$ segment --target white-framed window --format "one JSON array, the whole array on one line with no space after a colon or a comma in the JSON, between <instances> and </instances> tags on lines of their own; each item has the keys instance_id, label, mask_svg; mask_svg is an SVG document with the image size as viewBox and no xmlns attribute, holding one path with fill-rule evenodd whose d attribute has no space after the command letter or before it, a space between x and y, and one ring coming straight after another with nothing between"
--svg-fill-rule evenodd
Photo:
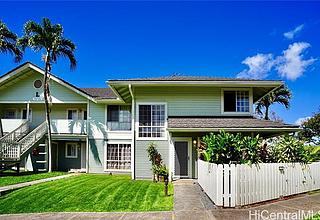
<instances>
[{"instance_id":1,"label":"white-framed window","mask_svg":"<svg viewBox=\"0 0 320 220\"><path fill-rule=\"evenodd\" d=\"M79 145L76 143L66 143L66 147L65 156L67 158L78 158L78 149Z\"/></svg>"},{"instance_id":2,"label":"white-framed window","mask_svg":"<svg viewBox=\"0 0 320 220\"><path fill-rule=\"evenodd\" d=\"M225 89L227 90L222 90L222 105L223 113L251 113L251 103L250 90L246 90L242 89L238 90L233 90Z\"/></svg>"},{"instance_id":3,"label":"white-framed window","mask_svg":"<svg viewBox=\"0 0 320 220\"><path fill-rule=\"evenodd\" d=\"M166 104L161 103L153 104L144 104L140 103L142 104L138 104L138 129L137 127L138 134L138 138L143 139L161 139L166 137Z\"/></svg>"},{"instance_id":4,"label":"white-framed window","mask_svg":"<svg viewBox=\"0 0 320 220\"><path fill-rule=\"evenodd\" d=\"M107 108L107 124L108 130L113 131L130 131L131 129L131 106L129 105L108 105Z\"/></svg>"},{"instance_id":5,"label":"white-framed window","mask_svg":"<svg viewBox=\"0 0 320 220\"><path fill-rule=\"evenodd\" d=\"M119 170L126 171L131 169L131 144L107 144L106 155L106 170Z\"/></svg>"},{"instance_id":6,"label":"white-framed window","mask_svg":"<svg viewBox=\"0 0 320 220\"><path fill-rule=\"evenodd\" d=\"M21 119L27 119L27 109L22 109L21 112ZM29 121L32 121L32 109L29 109Z\"/></svg>"},{"instance_id":7,"label":"white-framed window","mask_svg":"<svg viewBox=\"0 0 320 220\"><path fill-rule=\"evenodd\" d=\"M68 109L67 112L67 119L70 120L78 120L78 109Z\"/></svg>"},{"instance_id":8,"label":"white-framed window","mask_svg":"<svg viewBox=\"0 0 320 220\"><path fill-rule=\"evenodd\" d=\"M7 108L9 109L5 109L4 112L4 119L17 119L17 109L13 108Z\"/></svg>"}]
</instances>

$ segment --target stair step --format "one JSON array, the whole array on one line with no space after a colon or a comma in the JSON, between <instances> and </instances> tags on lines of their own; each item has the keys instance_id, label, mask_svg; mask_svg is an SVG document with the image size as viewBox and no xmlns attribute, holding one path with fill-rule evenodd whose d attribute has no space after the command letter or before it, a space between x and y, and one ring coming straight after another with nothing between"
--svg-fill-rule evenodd
<instances>
[{"instance_id":1,"label":"stair step","mask_svg":"<svg viewBox=\"0 0 320 220\"><path fill-rule=\"evenodd\" d=\"M36 169L41 172L46 171L48 170L46 169Z\"/></svg>"},{"instance_id":2,"label":"stair step","mask_svg":"<svg viewBox=\"0 0 320 220\"><path fill-rule=\"evenodd\" d=\"M36 161L36 163L47 163L47 161Z\"/></svg>"},{"instance_id":3,"label":"stair step","mask_svg":"<svg viewBox=\"0 0 320 220\"><path fill-rule=\"evenodd\" d=\"M41 147L45 147L47 145L45 144L40 144L37 146Z\"/></svg>"},{"instance_id":4,"label":"stair step","mask_svg":"<svg viewBox=\"0 0 320 220\"><path fill-rule=\"evenodd\" d=\"M46 152L39 152L39 155L46 155L48 153Z\"/></svg>"}]
</instances>

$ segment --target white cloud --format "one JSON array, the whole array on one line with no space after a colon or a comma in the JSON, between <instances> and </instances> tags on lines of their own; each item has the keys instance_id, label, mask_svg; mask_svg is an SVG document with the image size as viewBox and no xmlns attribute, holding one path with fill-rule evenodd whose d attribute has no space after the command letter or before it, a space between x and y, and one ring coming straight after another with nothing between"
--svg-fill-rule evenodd
<instances>
[{"instance_id":1,"label":"white cloud","mask_svg":"<svg viewBox=\"0 0 320 220\"><path fill-rule=\"evenodd\" d=\"M301 124L312 117L304 117L302 118L298 118L295 122L294 124L296 125L300 125L298 126L303 125Z\"/></svg>"},{"instance_id":2,"label":"white cloud","mask_svg":"<svg viewBox=\"0 0 320 220\"><path fill-rule=\"evenodd\" d=\"M312 64L316 59L311 58L309 59L304 59L303 56L303 52L312 45L308 44L310 43L302 42L297 42L299 43L294 43L290 45L289 45L288 49L287 49L283 51L283 55L278 57L277 60L276 68L281 77L286 78L290 80L295 80L299 77L302 76L308 66Z\"/></svg>"},{"instance_id":3,"label":"white cloud","mask_svg":"<svg viewBox=\"0 0 320 220\"><path fill-rule=\"evenodd\" d=\"M274 61L273 56L272 54L257 54L257 55L249 57L242 61L242 64L248 65L248 69L246 69L240 72L237 76L239 78L244 78L259 79L266 78L273 65Z\"/></svg>"},{"instance_id":4,"label":"white cloud","mask_svg":"<svg viewBox=\"0 0 320 220\"><path fill-rule=\"evenodd\" d=\"M303 42L299 42L288 45L288 49L284 50L281 55L275 58L271 53L267 54L258 54L254 56L248 57L241 63L247 65L247 68L237 74L237 78L263 79L267 77L271 70L275 70L283 78L291 80L295 80L302 75L306 71L307 67L314 63L317 60L313 58L308 59L304 59L304 54L305 50L311 46L309 43Z\"/></svg>"},{"instance_id":5,"label":"white cloud","mask_svg":"<svg viewBox=\"0 0 320 220\"><path fill-rule=\"evenodd\" d=\"M283 34L285 38L286 37L288 39L292 39L300 32L301 32L304 27L304 24L302 24L296 27L292 30Z\"/></svg>"}]
</instances>

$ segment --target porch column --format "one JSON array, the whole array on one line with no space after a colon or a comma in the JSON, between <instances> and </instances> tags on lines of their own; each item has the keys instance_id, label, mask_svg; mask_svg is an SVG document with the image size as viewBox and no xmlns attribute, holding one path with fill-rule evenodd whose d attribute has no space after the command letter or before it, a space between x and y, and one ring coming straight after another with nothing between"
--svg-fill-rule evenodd
<instances>
[{"instance_id":1,"label":"porch column","mask_svg":"<svg viewBox=\"0 0 320 220\"><path fill-rule=\"evenodd\" d=\"M28 122L29 120L29 115L30 107L30 103L28 100L26 110L26 118Z\"/></svg>"}]
</instances>

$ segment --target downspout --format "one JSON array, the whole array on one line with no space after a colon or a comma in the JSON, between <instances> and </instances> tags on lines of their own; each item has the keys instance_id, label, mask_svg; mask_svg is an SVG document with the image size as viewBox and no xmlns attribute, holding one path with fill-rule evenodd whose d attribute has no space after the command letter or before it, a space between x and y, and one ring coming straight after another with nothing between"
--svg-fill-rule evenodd
<instances>
[{"instance_id":1,"label":"downspout","mask_svg":"<svg viewBox=\"0 0 320 220\"><path fill-rule=\"evenodd\" d=\"M89 119L91 118L90 113L90 100L87 100L87 112L86 129L86 134L87 132L86 139L86 173L89 173L89 132L90 130L89 125L90 127Z\"/></svg>"},{"instance_id":2,"label":"downspout","mask_svg":"<svg viewBox=\"0 0 320 220\"><path fill-rule=\"evenodd\" d=\"M131 129L132 135L131 133L132 138L131 143L131 175L132 179L135 179L135 101L133 93L131 84L129 84L129 88L130 94L132 98L132 102L131 119Z\"/></svg>"}]
</instances>

